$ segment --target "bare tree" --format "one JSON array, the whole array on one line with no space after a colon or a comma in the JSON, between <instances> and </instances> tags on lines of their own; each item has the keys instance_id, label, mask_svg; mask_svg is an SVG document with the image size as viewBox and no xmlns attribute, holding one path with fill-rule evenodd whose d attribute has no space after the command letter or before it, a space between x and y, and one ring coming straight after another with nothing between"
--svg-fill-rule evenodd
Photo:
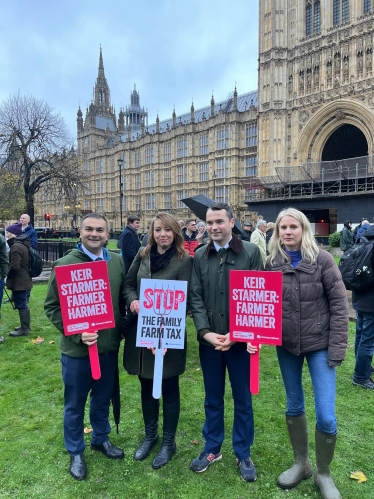
<instances>
[{"instance_id":1,"label":"bare tree","mask_svg":"<svg viewBox=\"0 0 374 499\"><path fill-rule=\"evenodd\" d=\"M48 199L69 198L72 192L82 187L82 178L77 157L72 148L72 143L64 120L59 113L55 112L45 101L37 99L32 96L22 96L18 93L11 96L0 105L0 165L2 172L16 177L18 181L14 188L23 190L28 212L32 223L34 223L34 203L36 193L43 189L48 189Z\"/></svg>"}]
</instances>

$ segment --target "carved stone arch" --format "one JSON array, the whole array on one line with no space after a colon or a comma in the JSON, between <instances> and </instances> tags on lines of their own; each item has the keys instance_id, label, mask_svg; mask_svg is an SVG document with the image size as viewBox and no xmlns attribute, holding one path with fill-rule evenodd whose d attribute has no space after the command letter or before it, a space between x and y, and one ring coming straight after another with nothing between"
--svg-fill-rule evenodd
<instances>
[{"instance_id":1,"label":"carved stone arch","mask_svg":"<svg viewBox=\"0 0 374 499\"><path fill-rule=\"evenodd\" d=\"M344 124L350 124L356 126L364 135L367 141L369 155L373 154L374 150L374 115L370 108L360 102L347 99L341 99L328 104L314 114L306 124L299 138L297 149L298 153L298 160L303 163L309 161L320 161L322 156L323 149L328 139L337 128Z\"/></svg>"}]
</instances>

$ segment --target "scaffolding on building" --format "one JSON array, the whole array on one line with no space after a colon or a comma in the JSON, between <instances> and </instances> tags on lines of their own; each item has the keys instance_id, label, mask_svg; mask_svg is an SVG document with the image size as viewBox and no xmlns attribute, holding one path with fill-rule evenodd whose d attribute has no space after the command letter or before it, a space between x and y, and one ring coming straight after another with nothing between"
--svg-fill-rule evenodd
<instances>
[{"instance_id":1,"label":"scaffolding on building","mask_svg":"<svg viewBox=\"0 0 374 499\"><path fill-rule=\"evenodd\" d=\"M366 193L374 193L374 155L362 157L331 161L310 162L300 166L291 166L275 167L275 175L248 177L241 179L241 184L247 190L245 202L259 202L290 199L310 199L325 196L335 197L356 195Z\"/></svg>"}]
</instances>

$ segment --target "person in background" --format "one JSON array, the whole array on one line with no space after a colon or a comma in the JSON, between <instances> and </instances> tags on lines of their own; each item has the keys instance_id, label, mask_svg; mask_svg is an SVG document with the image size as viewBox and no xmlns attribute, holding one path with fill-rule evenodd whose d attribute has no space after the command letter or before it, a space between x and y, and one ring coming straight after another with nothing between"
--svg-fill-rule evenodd
<instances>
[{"instance_id":1,"label":"person in background","mask_svg":"<svg viewBox=\"0 0 374 499\"><path fill-rule=\"evenodd\" d=\"M30 216L27 214L22 214L20 217L20 223L22 227L22 232L26 234L29 238L31 242L31 248L36 249L37 249L38 240L37 238L37 234L32 225L30 222ZM4 301L4 303L14 302L13 296L12 292L11 295L9 299ZM28 290L26 295L27 297L27 303L29 302L30 296L30 290Z\"/></svg>"},{"instance_id":2,"label":"person in background","mask_svg":"<svg viewBox=\"0 0 374 499\"><path fill-rule=\"evenodd\" d=\"M357 233L360 228L361 228L362 224L363 221L367 220L367 217L362 217L364 218L361 218L359 223L355 228L353 231L353 239L355 243L357 238Z\"/></svg>"},{"instance_id":3,"label":"person in background","mask_svg":"<svg viewBox=\"0 0 374 499\"><path fill-rule=\"evenodd\" d=\"M135 314L139 314L139 299L141 279L149 278L163 280L176 280L187 281L189 288L193 259L185 251L180 227L174 218L167 213L160 212L154 219L149 232L148 245L140 250L136 256L126 278L124 294L127 307ZM145 438L134 455L134 459L140 461L146 459L158 440L159 400L152 397L154 366L154 350L136 347L137 319L127 330L125 336L124 359L124 367L129 374L138 375L141 387L141 400L143 417L145 429ZM166 351L164 361L162 387L163 405L163 438L160 450L154 459L152 465L153 469L159 469L170 461L176 450L175 437L179 418L180 408L179 377L185 371L186 359L186 348L182 349L170 349Z\"/></svg>"},{"instance_id":4,"label":"person in background","mask_svg":"<svg viewBox=\"0 0 374 499\"><path fill-rule=\"evenodd\" d=\"M33 249L37 249L38 240L37 238L37 234L32 225L30 222L30 216L26 214L22 214L20 218L20 222L22 225L22 232L23 232L30 238L31 242L31 246Z\"/></svg>"},{"instance_id":5,"label":"person in background","mask_svg":"<svg viewBox=\"0 0 374 499\"><path fill-rule=\"evenodd\" d=\"M249 387L250 357L247 353L245 344L231 341L229 331L229 303L230 299L229 282L230 270L263 270L262 258L258 247L248 242L239 240L232 232L235 222L231 208L226 203L216 203L207 209L206 222L211 241L206 245L198 249L195 254L190 293L191 309L199 343L199 353L205 388L205 423L203 428L204 450L191 462L190 469L197 473L203 473L214 462L222 459L221 448L224 438L224 401L226 368L228 371L234 404L233 446L241 478L247 482L254 482L258 477L250 455L254 437L254 426L251 393Z\"/></svg>"},{"instance_id":6,"label":"person in background","mask_svg":"<svg viewBox=\"0 0 374 499\"><path fill-rule=\"evenodd\" d=\"M371 376L374 371L372 364L374 341L374 285L371 285L369 288L361 291L352 291L352 305L356 313L355 359L355 366L352 384L365 389L374 390L374 383ZM374 226L366 225L367 229L362 234L372 242L374 235ZM374 264L374 250L372 253L372 261Z\"/></svg>"},{"instance_id":7,"label":"person in background","mask_svg":"<svg viewBox=\"0 0 374 499\"><path fill-rule=\"evenodd\" d=\"M271 222L269 222L267 223L266 232L266 245L268 246L270 240L274 232L275 227L275 223Z\"/></svg>"},{"instance_id":8,"label":"person in background","mask_svg":"<svg viewBox=\"0 0 374 499\"><path fill-rule=\"evenodd\" d=\"M184 242L184 247L187 252L192 256L194 256L194 252L196 248L199 244L196 239L198 233L197 228L197 224L195 219L187 219L186 222L186 226L182 230L182 234Z\"/></svg>"},{"instance_id":9,"label":"person in background","mask_svg":"<svg viewBox=\"0 0 374 499\"><path fill-rule=\"evenodd\" d=\"M351 248L354 244L353 234L351 229L352 225L352 221L345 221L344 223L344 227L341 232L340 235L340 249L344 252Z\"/></svg>"},{"instance_id":10,"label":"person in background","mask_svg":"<svg viewBox=\"0 0 374 499\"><path fill-rule=\"evenodd\" d=\"M28 293L32 288L32 280L29 274L30 268L30 263L29 248L31 245L31 239L23 232L21 223L9 225L6 229L7 242L10 248L9 255L9 268L6 281L7 288L12 291L15 308L18 310L20 321L20 327L9 333L9 336L13 337L28 336L30 332L30 311L27 305L28 301Z\"/></svg>"},{"instance_id":11,"label":"person in background","mask_svg":"<svg viewBox=\"0 0 374 499\"><path fill-rule=\"evenodd\" d=\"M109 419L109 408L114 385L115 377L118 372L118 352L120 344L121 320L120 304L125 278L124 262L120 256L105 249L104 246L109 236L107 220L101 214L91 213L82 218L80 230L80 242L63 257L55 262L50 276L44 308L47 318L60 332L60 343L62 375L64 386L64 439L65 447L70 455L70 473L75 480L86 480L87 470L84 452L86 446L84 440L84 416L87 397L90 391L90 422L93 430L91 434L91 449L100 452L110 459L123 459L124 454L123 450L113 445L108 438L111 430ZM113 308L115 327L93 333L83 332L65 337L59 296L54 268L58 266L86 263L104 260L107 265ZM95 344L98 348L101 376L97 381L92 378L88 347Z\"/></svg>"},{"instance_id":12,"label":"person in background","mask_svg":"<svg viewBox=\"0 0 374 499\"><path fill-rule=\"evenodd\" d=\"M361 236L364 236L366 231L370 228L370 224L368 220L367 219L363 219L361 223L361 227L358 229L356 238L355 242L358 243Z\"/></svg>"},{"instance_id":13,"label":"person in background","mask_svg":"<svg viewBox=\"0 0 374 499\"><path fill-rule=\"evenodd\" d=\"M316 466L315 481L324 499L342 499L331 477L330 466L333 459L337 437L337 424L335 414L336 367L340 366L345 357L348 337L348 304L346 290L339 270L331 254L318 248L312 233L310 222L302 212L293 208L289 208L280 212L277 218L275 231L269 245L269 254L265 270L283 273L282 332L282 346L276 347L279 364L285 388L287 400L286 423L296 463L278 477L278 486L283 489L290 489L312 476L312 468L309 458L309 444L302 378L303 365L306 359L313 386L316 418L315 441ZM254 353L258 349L248 342L247 347L249 353Z\"/></svg>"},{"instance_id":14,"label":"person in background","mask_svg":"<svg viewBox=\"0 0 374 499\"><path fill-rule=\"evenodd\" d=\"M135 257L141 245L137 232L139 228L140 224L140 218L135 215L130 215L127 219L127 225L123 232L121 236L120 245L121 243L122 257L124 262L125 268L125 276L128 272L133 260Z\"/></svg>"},{"instance_id":15,"label":"person in background","mask_svg":"<svg viewBox=\"0 0 374 499\"><path fill-rule=\"evenodd\" d=\"M266 237L265 233L266 233L267 224L265 220L259 220L257 223L256 228L253 232L251 236L251 243L252 243L259 247L264 265L265 265L266 259Z\"/></svg>"},{"instance_id":16,"label":"person in background","mask_svg":"<svg viewBox=\"0 0 374 499\"><path fill-rule=\"evenodd\" d=\"M9 265L9 260L7 246L4 236L0 233L0 320L1 318L1 308L3 295L5 284L5 279L8 273ZM0 342L4 342L4 337L0 335Z\"/></svg>"},{"instance_id":17,"label":"person in background","mask_svg":"<svg viewBox=\"0 0 374 499\"><path fill-rule=\"evenodd\" d=\"M207 244L209 241L209 237L208 233L206 229L206 225L205 223L201 221L202 222L197 223L197 234L196 239L198 243L198 245L205 244Z\"/></svg>"},{"instance_id":18,"label":"person in background","mask_svg":"<svg viewBox=\"0 0 374 499\"><path fill-rule=\"evenodd\" d=\"M181 229L183 229L185 226L185 222L183 220L179 220L178 223L179 224Z\"/></svg>"},{"instance_id":19,"label":"person in background","mask_svg":"<svg viewBox=\"0 0 374 499\"><path fill-rule=\"evenodd\" d=\"M253 228L253 225L249 222L245 222L243 226L243 234L241 238L244 241L246 241L250 242Z\"/></svg>"}]
</instances>

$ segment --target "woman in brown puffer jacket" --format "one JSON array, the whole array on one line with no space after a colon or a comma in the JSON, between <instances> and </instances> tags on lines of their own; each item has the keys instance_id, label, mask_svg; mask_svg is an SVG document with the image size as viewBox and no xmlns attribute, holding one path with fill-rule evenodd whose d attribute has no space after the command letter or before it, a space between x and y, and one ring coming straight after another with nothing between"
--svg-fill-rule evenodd
<instances>
[{"instance_id":1,"label":"woman in brown puffer jacket","mask_svg":"<svg viewBox=\"0 0 374 499\"><path fill-rule=\"evenodd\" d=\"M29 335L30 329L30 311L27 305L27 291L32 290L32 280L29 273L30 269L30 260L29 249L31 242L30 238L22 232L22 223L9 225L6 229L7 242L10 248L9 255L9 268L6 283L7 288L12 291L15 307L19 313L21 326L16 330L9 333L10 336L16 337Z\"/></svg>"},{"instance_id":2,"label":"woman in brown puffer jacket","mask_svg":"<svg viewBox=\"0 0 374 499\"><path fill-rule=\"evenodd\" d=\"M287 399L286 421L295 458L294 466L280 475L277 484L284 489L294 488L301 480L312 477L312 469L309 459L309 443L302 382L302 371L305 358L307 362L314 390L316 418L315 443L316 459L315 481L325 499L337 499L342 498L331 477L329 466L333 458L337 433L337 425L335 415L335 368L341 364L345 357L348 337L348 305L345 287L338 268L332 256L327 252L317 247L309 221L303 213L293 208L288 208L279 213L276 222L275 232L270 242L266 270L283 272L282 346L277 347L278 359L285 387ZM253 353L256 349L248 343L248 352Z\"/></svg>"}]
</instances>

